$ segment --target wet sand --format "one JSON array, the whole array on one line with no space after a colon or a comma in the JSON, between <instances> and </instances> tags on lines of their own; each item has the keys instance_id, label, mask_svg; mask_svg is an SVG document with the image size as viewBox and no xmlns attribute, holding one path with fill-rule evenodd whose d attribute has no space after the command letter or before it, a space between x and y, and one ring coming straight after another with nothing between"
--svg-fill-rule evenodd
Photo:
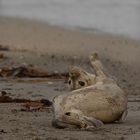
<instances>
[{"instance_id":1,"label":"wet sand","mask_svg":"<svg viewBox=\"0 0 140 140\"><path fill-rule=\"evenodd\" d=\"M140 125L139 127L140 119L140 102L139 104L140 96L140 62L139 64L140 56L140 41L133 40L122 37L117 37L107 34L93 34L82 31L74 30L68 30L61 28L49 26L44 23L41 23L33 21L28 21L19 19L15 19L0 17L0 45L7 46L12 50L6 51L0 51L6 57L0 59L0 67L9 66L18 66L22 64L33 65L44 68L50 72L54 71L57 72L68 72L69 67L77 65L85 69L90 72L94 72L89 63L88 57L91 52L98 52L100 56L107 74L115 79L120 86L129 94L128 110L129 112L126 121L122 124L106 124L102 129L91 132L75 130L63 130L56 129L51 126L52 113L44 112L21 112L20 109L22 105L14 103L6 104L0 104L0 139L5 140L23 140L59 140L63 139L72 140L79 140L102 139L106 140L111 139L130 140L134 139L138 140L140 136ZM53 96L69 92L65 80L58 80L43 78L38 79L34 78L0 78L1 85L0 89L11 93L10 97L33 99L47 98L51 100Z\"/></svg>"}]
</instances>

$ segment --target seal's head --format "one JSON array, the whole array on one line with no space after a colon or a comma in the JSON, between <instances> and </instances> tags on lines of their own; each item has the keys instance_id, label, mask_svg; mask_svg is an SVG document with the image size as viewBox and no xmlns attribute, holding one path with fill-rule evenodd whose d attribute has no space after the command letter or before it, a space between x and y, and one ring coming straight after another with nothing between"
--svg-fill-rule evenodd
<instances>
[{"instance_id":1,"label":"seal's head","mask_svg":"<svg viewBox=\"0 0 140 140\"><path fill-rule=\"evenodd\" d=\"M53 99L53 116L52 125L56 128L61 128L59 129L66 128L77 128L79 124L80 123L76 120L79 119L79 117L77 111L74 110L74 109L71 111L66 111L63 103L63 99L64 99L66 95L58 95L60 96L55 96Z\"/></svg>"},{"instance_id":2,"label":"seal's head","mask_svg":"<svg viewBox=\"0 0 140 140\"><path fill-rule=\"evenodd\" d=\"M79 89L81 88L95 84L96 80L95 78L96 78L94 74L91 74L87 72L82 69L77 67L73 67L69 72L69 77L68 84L70 89L73 90Z\"/></svg>"}]
</instances>

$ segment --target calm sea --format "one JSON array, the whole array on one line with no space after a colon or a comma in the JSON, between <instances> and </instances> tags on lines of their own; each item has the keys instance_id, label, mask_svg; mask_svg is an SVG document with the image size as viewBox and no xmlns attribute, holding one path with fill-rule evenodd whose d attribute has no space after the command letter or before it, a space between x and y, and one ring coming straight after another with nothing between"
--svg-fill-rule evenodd
<instances>
[{"instance_id":1,"label":"calm sea","mask_svg":"<svg viewBox=\"0 0 140 140\"><path fill-rule=\"evenodd\" d=\"M0 0L0 15L12 16L21 17L32 19L36 19L38 20L45 21L50 24L55 25L66 26L64 27L74 28L76 27L86 29L93 31L101 31L119 35L122 35L138 39L140 39L140 0Z\"/></svg>"}]
</instances>

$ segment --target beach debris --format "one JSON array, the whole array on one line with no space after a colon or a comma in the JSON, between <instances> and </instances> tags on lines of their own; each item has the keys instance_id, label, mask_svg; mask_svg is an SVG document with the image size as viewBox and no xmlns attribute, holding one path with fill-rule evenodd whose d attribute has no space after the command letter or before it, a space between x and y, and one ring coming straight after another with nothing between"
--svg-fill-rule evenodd
<instances>
[{"instance_id":1,"label":"beach debris","mask_svg":"<svg viewBox=\"0 0 140 140\"><path fill-rule=\"evenodd\" d=\"M4 96L8 95L6 94L10 94L12 93L8 93L5 91L1 91L1 95Z\"/></svg>"},{"instance_id":2,"label":"beach debris","mask_svg":"<svg viewBox=\"0 0 140 140\"><path fill-rule=\"evenodd\" d=\"M31 101L24 104L23 105L24 108L21 109L21 111L32 111L30 112L35 111L35 112L38 111L43 112L48 111L46 112L51 112L52 108L52 102L48 100L43 99L43 103L42 100L35 101Z\"/></svg>"},{"instance_id":3,"label":"beach debris","mask_svg":"<svg viewBox=\"0 0 140 140\"><path fill-rule=\"evenodd\" d=\"M3 133L7 133L4 129L0 129L0 134Z\"/></svg>"},{"instance_id":4,"label":"beach debris","mask_svg":"<svg viewBox=\"0 0 140 140\"><path fill-rule=\"evenodd\" d=\"M46 99L41 99L40 101L43 105L48 107L52 106L52 102L50 100Z\"/></svg>"},{"instance_id":5,"label":"beach debris","mask_svg":"<svg viewBox=\"0 0 140 140\"><path fill-rule=\"evenodd\" d=\"M14 99L9 96L10 93L8 93L5 91L1 91L0 99L0 103L24 103L29 101L31 100L26 99L22 99L14 98Z\"/></svg>"},{"instance_id":6,"label":"beach debris","mask_svg":"<svg viewBox=\"0 0 140 140\"><path fill-rule=\"evenodd\" d=\"M45 70L43 70L29 66L28 67L24 66L21 66L17 67L8 67L0 68L0 76L3 77L8 77L12 76L17 77L44 77L48 76L48 72Z\"/></svg>"},{"instance_id":7,"label":"beach debris","mask_svg":"<svg viewBox=\"0 0 140 140\"><path fill-rule=\"evenodd\" d=\"M7 59L8 58L7 55L6 57L4 53L0 53L0 60Z\"/></svg>"},{"instance_id":8,"label":"beach debris","mask_svg":"<svg viewBox=\"0 0 140 140\"><path fill-rule=\"evenodd\" d=\"M8 95L8 94L10 94L5 91L1 91L0 99L0 103L23 103L21 110L22 111L40 111L44 112L45 111L50 112L52 108L52 103L51 101L47 99L33 100L27 99L13 98Z\"/></svg>"},{"instance_id":9,"label":"beach debris","mask_svg":"<svg viewBox=\"0 0 140 140\"><path fill-rule=\"evenodd\" d=\"M50 78L63 78L67 76L69 74L65 73L55 73L57 72L48 73L48 71L47 70L32 66L19 66L15 67L6 67L0 68L0 77L24 77L39 78L47 77Z\"/></svg>"},{"instance_id":10,"label":"beach debris","mask_svg":"<svg viewBox=\"0 0 140 140\"><path fill-rule=\"evenodd\" d=\"M5 57L3 53L0 53L0 59L3 59Z\"/></svg>"},{"instance_id":11,"label":"beach debris","mask_svg":"<svg viewBox=\"0 0 140 140\"><path fill-rule=\"evenodd\" d=\"M16 109L12 109L11 112L13 113L17 113L19 111Z\"/></svg>"},{"instance_id":12,"label":"beach debris","mask_svg":"<svg viewBox=\"0 0 140 140\"><path fill-rule=\"evenodd\" d=\"M1 45L0 43L0 51L9 51L9 47L7 46Z\"/></svg>"}]
</instances>

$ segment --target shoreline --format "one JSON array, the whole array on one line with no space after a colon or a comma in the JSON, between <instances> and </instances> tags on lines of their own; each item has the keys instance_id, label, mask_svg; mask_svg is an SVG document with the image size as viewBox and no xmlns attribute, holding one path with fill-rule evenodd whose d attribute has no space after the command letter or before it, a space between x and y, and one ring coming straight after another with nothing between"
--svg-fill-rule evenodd
<instances>
[{"instance_id":1,"label":"shoreline","mask_svg":"<svg viewBox=\"0 0 140 140\"><path fill-rule=\"evenodd\" d=\"M89 33L81 30L67 29L60 27L55 26L51 26L46 23L34 20L29 20L16 18L2 17L0 15L0 45L2 45L10 47L10 49L14 50L27 51L34 52L41 55L42 54L52 54L64 56L82 57L86 58L93 52L98 52L101 57L102 58L106 58L110 59L110 58L115 61L119 61L126 64L131 65L136 62L140 70L139 58L140 59L139 55L140 53L140 40L136 40L114 35L98 33Z\"/></svg>"},{"instance_id":2,"label":"shoreline","mask_svg":"<svg viewBox=\"0 0 140 140\"><path fill-rule=\"evenodd\" d=\"M51 43L53 40L51 39L57 39L55 40L53 41L61 41L60 39L64 40L69 41L67 38L64 38L66 34L69 38L70 36L71 41L73 40L75 41L76 39L79 41L73 43L72 45L78 44L77 46L77 48L79 44L77 42L81 43L81 47L83 42L84 43L95 45L98 41L98 46L99 44L98 40L99 41L101 41L101 43L107 43L111 45L112 47L112 43L114 46L117 42L118 40L118 43L122 43L124 45L129 43L133 43L137 45L140 43L140 40L127 37L126 37L122 35L115 35L92 29L82 28L78 27L70 28L60 26L56 26L50 25L45 22L40 21L36 20L32 20L24 18L14 18L10 17L0 16L0 37L2 38L0 41L7 45L11 43L11 47L23 50L25 49L29 50L34 51L34 48L38 48L37 40L32 40L36 38L36 34L33 33L37 33L39 34L38 37L42 37L42 40L38 40L40 41L41 48L44 44L42 43L46 43L47 47L49 47L53 44L47 44L48 40L45 40L45 36L42 35L46 35L46 37L50 37L49 38ZM22 44L15 43L15 41L21 41L22 38L24 40L22 41L27 41L30 43L29 44L21 42ZM7 35L7 41L9 36L9 41L6 42L6 38L2 37L2 35ZM84 40L80 41L81 38L85 38L85 41ZM28 41L34 41L35 43L32 42L32 46L31 43ZM86 46L90 49L91 49L90 46ZM19 38L14 38L13 36L17 37ZM24 45L29 45L29 47L28 47ZM47 52L44 47L43 49ZM42 51L36 50L43 53ZM50 33L49 36L48 35L47 33ZM86 42L87 41L91 42L90 43ZM33 39L33 35L35 36ZM91 38L91 39L87 40L89 39L87 38ZM36 43L37 45L33 45ZM54 35L51 34L55 33L54 34ZM93 47L96 48L96 47L97 46ZM91 40L92 39L93 39L93 41ZM60 43L62 42L57 42Z\"/></svg>"}]
</instances>

